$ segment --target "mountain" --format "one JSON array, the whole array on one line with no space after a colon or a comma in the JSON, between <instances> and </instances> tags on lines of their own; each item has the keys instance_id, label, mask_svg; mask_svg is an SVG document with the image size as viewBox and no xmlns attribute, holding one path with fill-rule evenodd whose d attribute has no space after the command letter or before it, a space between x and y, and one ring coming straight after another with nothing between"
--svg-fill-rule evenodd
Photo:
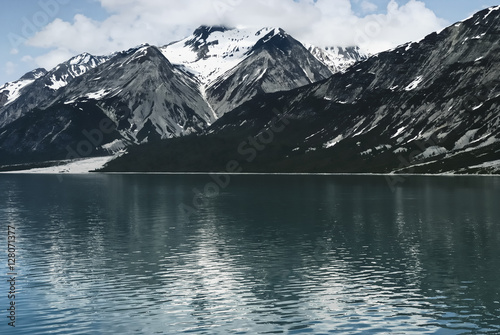
<instances>
[{"instance_id":1,"label":"mountain","mask_svg":"<svg viewBox=\"0 0 500 335\"><path fill-rule=\"evenodd\" d=\"M193 34L180 41L168 44L160 48L168 60L194 75L207 87L222 75L235 67L249 56L256 45L263 45L271 37L279 34L287 35L282 29L269 27L260 29L243 28L239 29L220 26L201 26L193 32ZM355 62L366 58L365 54L357 47L343 48L334 47L330 48L321 48L304 43L304 47L324 65L330 68L330 72L335 73L351 65Z\"/></svg>"},{"instance_id":2,"label":"mountain","mask_svg":"<svg viewBox=\"0 0 500 335\"><path fill-rule=\"evenodd\" d=\"M198 89L199 83L191 76L185 74L169 62L157 47L146 45L120 53L109 62L71 83L60 95L60 99L64 100L65 104L70 104L81 99L92 99L109 117L118 122L117 113L127 113L128 120L123 119L118 128L125 137L137 143L141 142L148 137L165 138L182 135L201 130L214 121L215 117ZM146 130L148 135L142 134Z\"/></svg>"},{"instance_id":3,"label":"mountain","mask_svg":"<svg viewBox=\"0 0 500 335\"><path fill-rule=\"evenodd\" d=\"M459 22L438 33L432 33L417 43L409 43L371 57L323 81L288 91L261 95L225 114L207 129L203 136L190 136L130 149L129 154L107 164L106 171L184 171L315 172L446 173L500 173L500 40L500 5L479 12L463 22ZM397 185L401 177L390 178L391 185ZM155 152L162 152L164 159L157 159Z\"/></svg>"},{"instance_id":4,"label":"mountain","mask_svg":"<svg viewBox=\"0 0 500 335\"><path fill-rule=\"evenodd\" d=\"M5 85L7 89L0 89L0 96L2 91L9 90L9 95L4 104L0 103L0 128L1 128L21 117L34 108L44 108L49 107L54 100L58 97L60 90L73 80L99 65L107 61L110 57L95 57L86 53L75 57L59 65L52 70L48 72L44 69L38 69L28 73L22 77L19 81Z\"/></svg>"},{"instance_id":5,"label":"mountain","mask_svg":"<svg viewBox=\"0 0 500 335\"><path fill-rule=\"evenodd\" d=\"M2 158L11 162L87 157L106 154L133 144L199 131L216 119L210 108L198 90L198 82L173 66L156 47L146 45L118 53L107 61L60 85L56 94L48 83L58 82L54 78L69 78L65 76L54 77L64 66L59 66L30 85L40 90L51 93L38 98L38 106L28 110L0 130L0 138ZM33 91L28 91L25 96L21 95L15 102L32 98Z\"/></svg>"},{"instance_id":6,"label":"mountain","mask_svg":"<svg viewBox=\"0 0 500 335\"><path fill-rule=\"evenodd\" d=\"M232 29L221 26L201 26L194 31L192 35L180 41L169 44L160 48L167 59L193 75L204 85L208 85L221 75L230 70L247 57L248 51L262 38L261 33L270 30L270 28L265 28L260 31L256 31L247 29Z\"/></svg>"},{"instance_id":7,"label":"mountain","mask_svg":"<svg viewBox=\"0 0 500 335\"><path fill-rule=\"evenodd\" d=\"M279 28L247 29L232 29L225 27L214 27L202 26L184 40L162 47L162 51L167 58L198 79L202 84L201 89L218 117L260 94L288 90L326 79L336 72L343 70L357 61L366 58L359 48L331 48L330 52L308 45L309 49Z\"/></svg>"},{"instance_id":8,"label":"mountain","mask_svg":"<svg viewBox=\"0 0 500 335\"><path fill-rule=\"evenodd\" d=\"M80 157L90 157L113 153L130 146L148 142L202 132L226 112L258 95L295 88L325 79L332 75L332 71L315 57L299 42L278 28L267 28L256 30L201 26L185 39L162 47L143 45L107 56L94 56L87 53L77 56L49 71L40 69L26 75L18 81L4 85L0 91L0 164L9 164ZM101 122L110 126L109 132L102 132Z\"/></svg>"},{"instance_id":9,"label":"mountain","mask_svg":"<svg viewBox=\"0 0 500 335\"><path fill-rule=\"evenodd\" d=\"M214 110L219 117L258 95L280 91L286 91L320 81L329 78L332 74L329 68L317 60L302 44L280 29L273 29L265 34L252 48L247 51L247 57L232 69L216 79L206 89L208 100Z\"/></svg>"},{"instance_id":10,"label":"mountain","mask_svg":"<svg viewBox=\"0 0 500 335\"><path fill-rule=\"evenodd\" d=\"M326 47L322 48L309 44L304 44L308 51L318 60L325 65L328 66L332 73L343 72L355 63L364 60L368 58L367 54L358 47Z\"/></svg>"},{"instance_id":11,"label":"mountain","mask_svg":"<svg viewBox=\"0 0 500 335\"><path fill-rule=\"evenodd\" d=\"M40 68L29 72L15 82L7 83L0 87L0 108L4 107L17 99L25 87L30 85L37 79L45 75L48 72L44 69Z\"/></svg>"}]
</instances>

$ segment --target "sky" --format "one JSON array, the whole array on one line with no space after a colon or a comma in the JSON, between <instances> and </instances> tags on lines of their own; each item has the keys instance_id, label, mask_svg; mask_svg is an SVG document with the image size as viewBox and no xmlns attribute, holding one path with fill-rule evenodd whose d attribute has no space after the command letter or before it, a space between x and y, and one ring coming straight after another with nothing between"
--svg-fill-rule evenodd
<instances>
[{"instance_id":1,"label":"sky","mask_svg":"<svg viewBox=\"0 0 500 335\"><path fill-rule=\"evenodd\" d=\"M347 46L358 45L368 52L376 53L410 41L417 41L429 34L466 18L479 10L499 4L499 0L408 0L100 0L0 0L2 4L0 15L0 86L4 83L19 79L22 75L36 68L42 67L48 70L76 55L86 51L97 56L123 50L145 43L161 46L188 36L200 25L224 25L232 27L280 27L298 40L321 46Z\"/></svg>"}]
</instances>

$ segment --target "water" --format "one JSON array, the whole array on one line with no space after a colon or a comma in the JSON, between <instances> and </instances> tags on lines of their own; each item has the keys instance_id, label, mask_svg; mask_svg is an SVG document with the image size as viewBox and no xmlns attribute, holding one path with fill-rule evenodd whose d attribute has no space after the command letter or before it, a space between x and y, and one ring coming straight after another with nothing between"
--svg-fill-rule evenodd
<instances>
[{"instance_id":1,"label":"water","mask_svg":"<svg viewBox=\"0 0 500 335\"><path fill-rule=\"evenodd\" d=\"M341 334L500 334L500 177L408 177L392 190L383 176L233 176L226 188L208 198L195 198L194 188L201 190L213 180L207 175L96 175L64 176L62 181L51 175L0 175L0 219L2 230L2 281L0 285L1 334ZM9 327L7 317L7 225L16 226L16 328Z\"/></svg>"}]
</instances>

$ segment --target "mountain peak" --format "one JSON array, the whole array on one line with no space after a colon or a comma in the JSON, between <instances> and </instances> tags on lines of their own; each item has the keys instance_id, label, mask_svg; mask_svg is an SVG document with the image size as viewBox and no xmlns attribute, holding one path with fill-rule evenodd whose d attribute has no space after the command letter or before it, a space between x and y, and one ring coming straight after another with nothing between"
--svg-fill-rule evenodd
<instances>
[{"instance_id":1,"label":"mountain peak","mask_svg":"<svg viewBox=\"0 0 500 335\"><path fill-rule=\"evenodd\" d=\"M203 25L199 27L194 31L193 36L200 39L205 40L214 32L224 32L232 29L224 26L209 26Z\"/></svg>"},{"instance_id":2,"label":"mountain peak","mask_svg":"<svg viewBox=\"0 0 500 335\"><path fill-rule=\"evenodd\" d=\"M284 42L291 38L283 29L279 28L265 28L256 33L258 34L262 32L266 33L263 37L258 40L253 49L248 52L248 54L262 47L268 43L271 42L279 48L287 48L287 44L288 43ZM258 36L260 35L255 35Z\"/></svg>"},{"instance_id":3,"label":"mountain peak","mask_svg":"<svg viewBox=\"0 0 500 335\"><path fill-rule=\"evenodd\" d=\"M363 60L367 59L369 55L356 46L342 47L331 46L321 47L305 43L304 42L304 46L313 56L331 69L333 73L339 72L343 72L355 63Z\"/></svg>"},{"instance_id":4,"label":"mountain peak","mask_svg":"<svg viewBox=\"0 0 500 335\"><path fill-rule=\"evenodd\" d=\"M487 8L482 11L478 12L477 14L481 16L482 15L485 13L486 13L486 16L482 16L485 18L491 14L491 13L495 11L499 11L498 14L500 14L500 5L495 5L497 6L492 6Z\"/></svg>"},{"instance_id":5,"label":"mountain peak","mask_svg":"<svg viewBox=\"0 0 500 335\"><path fill-rule=\"evenodd\" d=\"M230 28L226 26L201 26L196 29L192 35L180 41L163 46L161 50L165 56L171 63L183 66L185 70L196 76L202 83L206 84L214 80L220 75L231 69L248 56L247 52L253 48L258 41L276 28L252 29L254 28Z\"/></svg>"},{"instance_id":6,"label":"mountain peak","mask_svg":"<svg viewBox=\"0 0 500 335\"><path fill-rule=\"evenodd\" d=\"M94 56L86 52L83 53L76 56L75 56L69 60L69 64L74 65L80 65L87 64L93 60L94 58Z\"/></svg>"},{"instance_id":7,"label":"mountain peak","mask_svg":"<svg viewBox=\"0 0 500 335\"><path fill-rule=\"evenodd\" d=\"M262 49L277 50L289 50L289 46L297 42L280 27L248 28L243 27L231 28L224 26L201 26L190 36L180 41L168 44L160 48L162 52L171 63L183 67L183 69L196 77L205 85L215 81L218 77L230 70L254 52ZM364 57L359 55L359 51L355 48L344 48L341 56L335 55L328 57L329 52L323 52L323 57L314 57L335 72L339 69L343 69ZM335 67L324 60L333 59L330 63L335 64Z\"/></svg>"},{"instance_id":8,"label":"mountain peak","mask_svg":"<svg viewBox=\"0 0 500 335\"><path fill-rule=\"evenodd\" d=\"M0 108L1 108L11 103L17 99L21 94L24 88L30 85L38 79L42 77L48 73L44 68L38 68L23 75L21 78L16 81L4 84L5 85L0 86Z\"/></svg>"},{"instance_id":9,"label":"mountain peak","mask_svg":"<svg viewBox=\"0 0 500 335\"><path fill-rule=\"evenodd\" d=\"M160 64L157 60L161 58L161 63L165 63L170 66L172 65L169 60L165 58L164 54L162 52L158 47L147 44L143 44L130 52L126 61L128 63L134 61L141 63L149 60L156 64Z\"/></svg>"},{"instance_id":10,"label":"mountain peak","mask_svg":"<svg viewBox=\"0 0 500 335\"><path fill-rule=\"evenodd\" d=\"M39 78L48 73L46 69L42 68L38 68L36 69L31 71L23 75L19 80L34 80Z\"/></svg>"},{"instance_id":11,"label":"mountain peak","mask_svg":"<svg viewBox=\"0 0 500 335\"><path fill-rule=\"evenodd\" d=\"M278 35L278 36L285 37L289 36L285 31L285 30L279 27L266 27L259 30L255 33L255 36L260 39L261 43L263 42L264 43L268 41L272 38Z\"/></svg>"},{"instance_id":12,"label":"mountain peak","mask_svg":"<svg viewBox=\"0 0 500 335\"><path fill-rule=\"evenodd\" d=\"M492 13L496 12L496 16L499 17L500 15L500 6L492 6L475 13L467 18L458 22L457 24L470 22L473 23L477 23L481 21L486 20Z\"/></svg>"}]
</instances>

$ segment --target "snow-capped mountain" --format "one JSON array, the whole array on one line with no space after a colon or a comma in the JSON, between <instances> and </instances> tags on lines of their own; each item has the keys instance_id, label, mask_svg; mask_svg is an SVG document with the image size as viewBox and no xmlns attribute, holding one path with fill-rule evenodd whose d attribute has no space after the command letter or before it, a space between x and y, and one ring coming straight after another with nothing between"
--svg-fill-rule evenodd
<instances>
[{"instance_id":1,"label":"snow-capped mountain","mask_svg":"<svg viewBox=\"0 0 500 335\"><path fill-rule=\"evenodd\" d=\"M184 40L160 48L168 59L185 71L195 76L201 83L200 88L218 117L260 94L292 89L328 78L334 73L343 70L357 61L366 58L357 48L331 48L331 52L307 44L308 49L280 28L244 29L202 26Z\"/></svg>"},{"instance_id":2,"label":"snow-capped mountain","mask_svg":"<svg viewBox=\"0 0 500 335\"><path fill-rule=\"evenodd\" d=\"M56 93L48 84L54 82L54 71L61 70L61 65L32 84L41 91L51 93L40 99L37 107L30 109L0 129L0 142L4 157L9 157L13 162L18 158L31 157L47 159L63 159L77 151L79 156L85 157L99 155L121 149L126 146L150 140L182 135L202 130L216 118L198 89L198 82L173 66L156 47L145 45L116 54L109 60L89 70L58 88ZM32 99L33 91L29 91L16 100L15 104L25 99ZM103 131L103 121L109 131ZM84 150L81 143L87 143Z\"/></svg>"},{"instance_id":3,"label":"snow-capped mountain","mask_svg":"<svg viewBox=\"0 0 500 335\"><path fill-rule=\"evenodd\" d=\"M368 54L364 52L358 47L325 47L321 48L310 44L304 44L308 51L318 60L324 64L329 67L332 73L343 72L349 67L358 62L364 60L368 58Z\"/></svg>"},{"instance_id":4,"label":"snow-capped mountain","mask_svg":"<svg viewBox=\"0 0 500 335\"><path fill-rule=\"evenodd\" d=\"M288 91L262 95L225 114L196 139L181 139L153 147L143 146L110 163L106 169L112 171L227 171L226 163L237 161L242 171L249 172L360 172L428 173L500 173L500 5L482 11L437 33L432 33L417 43L409 43L371 57L350 67L342 73L335 74L327 80ZM175 152L190 152L196 150L196 155L176 159ZM158 150L163 151L165 160L151 159ZM401 180L401 176L387 180L394 188ZM136 161L142 162L140 168L136 165Z\"/></svg>"},{"instance_id":5,"label":"snow-capped mountain","mask_svg":"<svg viewBox=\"0 0 500 335\"><path fill-rule=\"evenodd\" d=\"M91 73L71 83L60 95L60 99L67 105L82 100L95 100L97 105L113 120L118 123L117 114L127 112L127 120L122 120L130 127L121 129L124 136L135 142L142 142L147 136L138 136L145 127L149 127L150 136L162 138L184 135L204 129L208 125L217 119L198 89L198 82L174 66L168 61L157 47L146 45L117 54L110 62L94 69Z\"/></svg>"},{"instance_id":6,"label":"snow-capped mountain","mask_svg":"<svg viewBox=\"0 0 500 335\"><path fill-rule=\"evenodd\" d=\"M218 26L213 27L207 26L201 26L190 36L180 41L165 46L161 48L164 55L168 59L174 64L180 65L187 71L196 76L203 84L207 86L221 75L235 67L239 63L248 56L249 50L266 34L275 29L271 28L266 28L258 30L250 29L231 29L226 27Z\"/></svg>"},{"instance_id":7,"label":"snow-capped mountain","mask_svg":"<svg viewBox=\"0 0 500 335\"><path fill-rule=\"evenodd\" d=\"M103 119L109 119L114 125L113 131L99 138L98 144L83 156L101 154L144 142L180 136L202 131L223 114L260 94L292 89L328 78L332 73L329 68L319 61L299 42L278 28L266 28L257 30L202 26L186 39L160 48L144 45L107 56L95 56L85 53L71 59L48 72L44 70L28 75L17 82L4 85L0 93L0 162L28 161L34 157L38 159L61 159L68 150L88 140L81 135L93 129L99 129L99 122Z\"/></svg>"},{"instance_id":8,"label":"snow-capped mountain","mask_svg":"<svg viewBox=\"0 0 500 335\"><path fill-rule=\"evenodd\" d=\"M14 82L7 83L0 87L0 108L4 107L18 98L25 87L31 84L37 79L45 75L48 72L44 69L40 68L32 71L26 74L18 80Z\"/></svg>"},{"instance_id":9,"label":"snow-capped mountain","mask_svg":"<svg viewBox=\"0 0 500 335\"><path fill-rule=\"evenodd\" d=\"M0 103L0 128L5 126L21 117L34 108L38 108L42 109L51 105L57 98L60 92L59 90L76 78L84 74L88 71L105 62L111 57L109 56L96 57L86 53L76 56L52 69L49 73L44 69L38 69L28 73L18 81L4 85L0 91L0 100L3 92L9 91L8 97L3 99L5 103Z\"/></svg>"},{"instance_id":10,"label":"snow-capped mountain","mask_svg":"<svg viewBox=\"0 0 500 335\"><path fill-rule=\"evenodd\" d=\"M257 96L257 95L282 91L286 91L320 81L330 77L332 73L329 68L317 60L302 44L280 29L273 29L264 35L260 34L261 38L252 48L247 51L247 57L229 71L220 76L206 88L207 99L214 110L219 117Z\"/></svg>"},{"instance_id":11,"label":"snow-capped mountain","mask_svg":"<svg viewBox=\"0 0 500 335\"><path fill-rule=\"evenodd\" d=\"M94 56L87 53L83 53L72 58L68 61L57 66L47 78L47 85L50 89L57 90L65 86L74 79L84 74L89 70L94 68L110 59L112 56Z\"/></svg>"},{"instance_id":12,"label":"snow-capped mountain","mask_svg":"<svg viewBox=\"0 0 500 335\"><path fill-rule=\"evenodd\" d=\"M201 26L190 36L180 41L169 44L160 48L165 56L174 64L181 66L187 71L195 75L204 85L208 86L225 73L231 70L248 57L257 44L262 44L276 35L285 34L282 29L270 27L260 29L244 28L231 28L220 26ZM305 47L321 62L331 68L333 74L367 57L358 47L347 48L320 48L304 43Z\"/></svg>"}]
</instances>

